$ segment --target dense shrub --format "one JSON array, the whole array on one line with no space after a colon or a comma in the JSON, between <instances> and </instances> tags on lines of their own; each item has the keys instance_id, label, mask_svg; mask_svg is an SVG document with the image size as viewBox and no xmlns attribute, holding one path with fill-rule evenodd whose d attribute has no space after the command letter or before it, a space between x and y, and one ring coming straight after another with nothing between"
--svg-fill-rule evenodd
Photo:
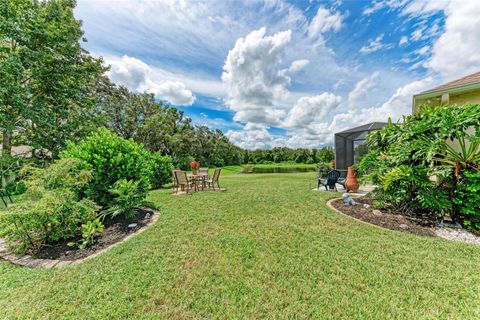
<instances>
[{"instance_id":1,"label":"dense shrub","mask_svg":"<svg viewBox=\"0 0 480 320\"><path fill-rule=\"evenodd\" d=\"M459 217L468 229L480 230L480 171L473 170L471 171L465 171L460 182L455 189L454 198L454 202L458 208L458 212L461 216Z\"/></svg>"},{"instance_id":2,"label":"dense shrub","mask_svg":"<svg viewBox=\"0 0 480 320\"><path fill-rule=\"evenodd\" d=\"M153 174L151 183L153 188L159 188L163 186L163 185L172 181L172 173L171 171L173 168L172 158L169 156L163 156L158 152L152 154L150 158Z\"/></svg>"},{"instance_id":3,"label":"dense shrub","mask_svg":"<svg viewBox=\"0 0 480 320\"><path fill-rule=\"evenodd\" d=\"M23 252L29 249L34 250L46 242L72 238L77 234L81 225L94 219L98 208L93 201L86 199L80 199L77 192L91 180L92 174L79 159L70 158L57 161L45 169L36 168L29 166L23 168L21 174L25 176L25 183L27 190L16 202L10 206L6 212L0 214L0 237L6 237L15 251Z\"/></svg>"},{"instance_id":4,"label":"dense shrub","mask_svg":"<svg viewBox=\"0 0 480 320\"><path fill-rule=\"evenodd\" d=\"M479 105L465 105L462 106L422 107L422 112L409 116L404 117L403 122L395 124L390 122L386 127L369 135L367 142L371 152L362 158L357 166L357 173L362 179L371 181L380 187L373 193L377 204L391 204L401 210L424 215L429 214L433 219L448 212L454 218L461 205L454 205L454 194L458 195L457 203L461 197L457 191L457 183L462 170L478 167L477 147L473 146L470 151L466 149L461 152L452 151L447 142L455 140L462 145L462 141L479 139L480 129ZM472 127L476 129L476 136L470 137L465 133L467 129Z\"/></svg>"},{"instance_id":5,"label":"dense shrub","mask_svg":"<svg viewBox=\"0 0 480 320\"><path fill-rule=\"evenodd\" d=\"M124 179L138 182L138 189L145 191L149 190L151 181L153 174L149 152L144 149L142 145L136 143L132 140L127 140L105 129L101 129L92 134L79 144L68 143L66 151L63 153L63 157L72 157L81 159L88 163L93 173L91 181L85 186L84 191L86 195L100 205L105 206L110 206L113 202L114 196L110 191L114 186L117 181Z\"/></svg>"}]
</instances>

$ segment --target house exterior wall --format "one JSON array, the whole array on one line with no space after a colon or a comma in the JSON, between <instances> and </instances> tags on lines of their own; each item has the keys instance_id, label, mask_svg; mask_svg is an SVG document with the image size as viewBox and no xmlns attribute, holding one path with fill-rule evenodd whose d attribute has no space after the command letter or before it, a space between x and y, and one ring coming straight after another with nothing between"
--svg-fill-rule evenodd
<instances>
[{"instance_id":1,"label":"house exterior wall","mask_svg":"<svg viewBox=\"0 0 480 320\"><path fill-rule=\"evenodd\" d=\"M473 104L477 103L480 104L480 89L479 91L464 93L465 94L450 95L450 104Z\"/></svg>"},{"instance_id":2,"label":"house exterior wall","mask_svg":"<svg viewBox=\"0 0 480 320\"><path fill-rule=\"evenodd\" d=\"M419 111L419 107L422 105L439 106L443 104L459 104L476 103L480 104L480 88L475 90L460 93L456 93L440 92L436 96L427 98L416 97L414 96L412 109L412 113L415 113Z\"/></svg>"}]
</instances>

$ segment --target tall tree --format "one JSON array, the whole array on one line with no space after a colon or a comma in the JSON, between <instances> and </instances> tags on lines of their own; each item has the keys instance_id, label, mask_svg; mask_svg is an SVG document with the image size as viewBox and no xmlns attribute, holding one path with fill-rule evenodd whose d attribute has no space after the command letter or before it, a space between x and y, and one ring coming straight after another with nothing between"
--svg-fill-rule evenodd
<instances>
[{"instance_id":1,"label":"tall tree","mask_svg":"<svg viewBox=\"0 0 480 320\"><path fill-rule=\"evenodd\" d=\"M10 155L13 132L19 132L22 140L35 148L48 150L55 157L65 144L66 140L77 140L86 134L94 125L96 98L94 94L95 86L99 78L106 70L102 65L102 60L91 57L80 45L80 41L84 41L80 21L75 20L73 13L76 2L72 0L52 0L48 1L28 0L2 0L0 4L0 123L3 137L2 146L4 155Z\"/></svg>"},{"instance_id":2,"label":"tall tree","mask_svg":"<svg viewBox=\"0 0 480 320\"><path fill-rule=\"evenodd\" d=\"M121 86L116 86L107 79L103 79L102 85L98 86L99 103L98 112L105 117L104 122L105 126L125 138L131 138L145 146L148 150L170 155L176 166L184 168L188 167L188 162L193 158L197 158L204 165L219 166L242 163L243 153L239 147L234 146L220 130L212 130L206 126L193 126L190 118L186 117L183 112L160 101L155 100L153 94L143 93L133 93Z\"/></svg>"}]
</instances>

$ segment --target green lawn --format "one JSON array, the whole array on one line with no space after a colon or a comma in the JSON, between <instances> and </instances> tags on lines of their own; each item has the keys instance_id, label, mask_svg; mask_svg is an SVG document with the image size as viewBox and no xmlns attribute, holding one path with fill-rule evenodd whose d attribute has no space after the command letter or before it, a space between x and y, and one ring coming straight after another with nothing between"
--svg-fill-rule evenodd
<instances>
[{"instance_id":1,"label":"green lawn","mask_svg":"<svg viewBox=\"0 0 480 320\"><path fill-rule=\"evenodd\" d=\"M231 319L250 318L327 319L469 319L480 318L480 248L468 245L370 227L331 211L325 205L326 200L335 194L310 191L316 173L239 175L233 174L223 176L222 186L229 190L224 193L201 193L190 196L170 196L171 190L153 191L149 199L161 207L161 216L154 227L105 254L79 265L58 270L31 270L0 262L0 307L2 319L58 318L73 319L117 319L136 318L146 319L207 318Z\"/></svg>"}]
</instances>

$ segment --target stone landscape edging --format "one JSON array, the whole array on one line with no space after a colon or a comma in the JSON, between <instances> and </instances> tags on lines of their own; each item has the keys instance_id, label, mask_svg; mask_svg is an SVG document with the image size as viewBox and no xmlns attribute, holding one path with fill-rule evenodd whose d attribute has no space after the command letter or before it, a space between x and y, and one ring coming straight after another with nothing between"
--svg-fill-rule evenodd
<instances>
[{"instance_id":1,"label":"stone landscape edging","mask_svg":"<svg viewBox=\"0 0 480 320\"><path fill-rule=\"evenodd\" d=\"M33 257L29 255L20 255L14 254L9 251L5 240L0 238L0 259L7 261L15 265L32 268L46 268L44 269L60 268L65 266L78 264L98 256L106 252L146 230L150 227L155 224L159 217L159 212L151 208L143 207L142 208L152 213L150 220L147 224L127 236L121 240L106 247L86 257L71 261L67 260L39 259Z\"/></svg>"}]
</instances>

